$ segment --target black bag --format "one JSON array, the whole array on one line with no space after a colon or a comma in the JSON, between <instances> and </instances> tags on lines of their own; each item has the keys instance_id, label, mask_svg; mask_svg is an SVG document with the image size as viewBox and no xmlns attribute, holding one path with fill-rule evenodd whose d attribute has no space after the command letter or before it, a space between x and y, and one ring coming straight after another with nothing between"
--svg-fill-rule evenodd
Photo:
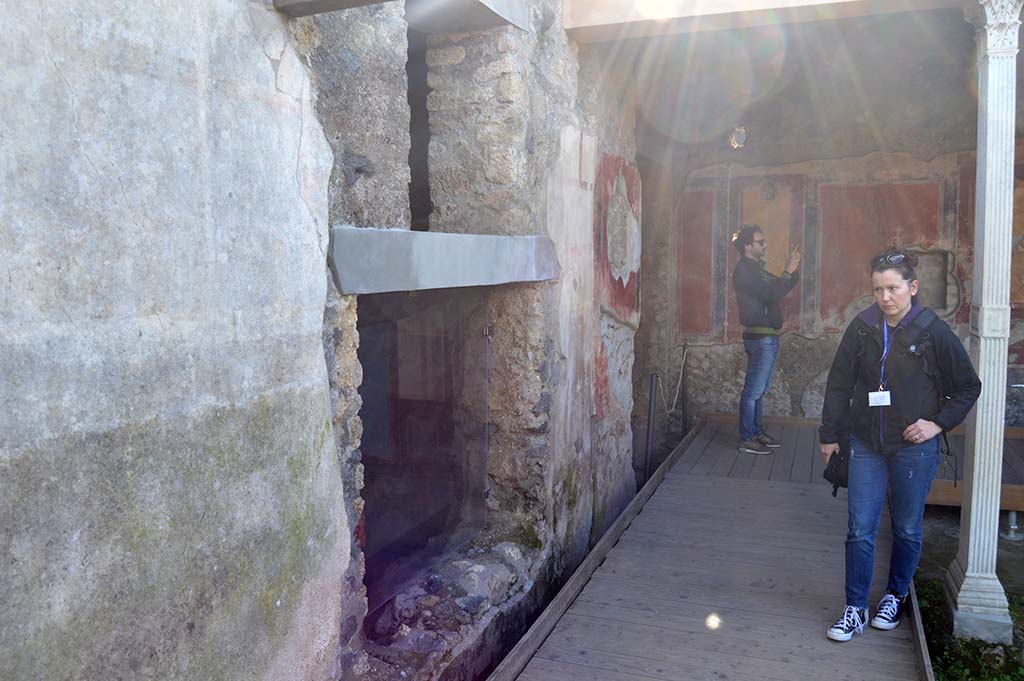
<instances>
[{"instance_id":1,"label":"black bag","mask_svg":"<svg viewBox=\"0 0 1024 681\"><path fill-rule=\"evenodd\" d=\"M836 498L839 487L848 487L849 464L850 454L850 439L848 434L844 434L840 437L839 444L839 450L832 455L823 473L823 478L833 485L832 496Z\"/></svg>"}]
</instances>

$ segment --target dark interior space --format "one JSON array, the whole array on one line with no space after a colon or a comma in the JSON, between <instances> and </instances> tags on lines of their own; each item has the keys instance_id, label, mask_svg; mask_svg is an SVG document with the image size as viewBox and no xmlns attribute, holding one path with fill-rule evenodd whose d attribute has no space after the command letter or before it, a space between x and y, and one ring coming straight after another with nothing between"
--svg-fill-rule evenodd
<instances>
[{"instance_id":1,"label":"dark interior space","mask_svg":"<svg viewBox=\"0 0 1024 681\"><path fill-rule=\"evenodd\" d=\"M486 415L489 361L485 328L486 300L482 290L454 289L441 291L409 292L361 296L359 300L360 361L363 367L362 399L365 524L362 536L366 558L366 581L371 611L388 601L402 586L431 568L436 559L470 539L483 523L486 468Z\"/></svg>"},{"instance_id":2,"label":"dark interior space","mask_svg":"<svg viewBox=\"0 0 1024 681\"><path fill-rule=\"evenodd\" d=\"M411 213L411 229L415 231L429 231L429 217L432 210L429 179L428 161L430 134L427 105L428 86L427 81L428 67L426 59L427 41L425 34L410 28L408 32L408 58L406 68L408 80L408 100L410 108L410 145L409 162L411 175L409 190Z\"/></svg>"}]
</instances>

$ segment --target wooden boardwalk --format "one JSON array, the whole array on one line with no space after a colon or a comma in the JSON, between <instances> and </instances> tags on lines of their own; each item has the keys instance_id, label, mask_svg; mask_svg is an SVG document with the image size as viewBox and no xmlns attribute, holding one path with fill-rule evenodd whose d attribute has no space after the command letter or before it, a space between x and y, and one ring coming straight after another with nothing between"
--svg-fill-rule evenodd
<instances>
[{"instance_id":1,"label":"wooden boardwalk","mask_svg":"<svg viewBox=\"0 0 1024 681\"><path fill-rule=\"evenodd\" d=\"M818 449L817 422L806 419L785 418L777 419L766 418L766 430L783 441L783 446L768 456L740 455L737 450L738 430L736 416L716 414L708 418L703 430L712 431L706 445L699 448L690 447L675 465L674 470L697 476L829 484L821 478L824 465ZM1010 429L1005 440L1002 479L1002 509L1024 511L1024 440L1020 429ZM965 447L963 434L956 434L949 438L955 462L944 456L928 500L929 504L960 506L963 489L962 483L954 487L954 474L962 481L965 474L963 462Z\"/></svg>"},{"instance_id":2,"label":"wooden boardwalk","mask_svg":"<svg viewBox=\"0 0 1024 681\"><path fill-rule=\"evenodd\" d=\"M556 600L491 678L518 678L524 681L621 681L651 679L658 681L781 681L831 679L884 681L920 679L912 618L890 633L871 629L845 645L827 640L824 632L843 609L843 545L846 527L845 493L832 499L828 484L820 482L820 458L806 454L815 450L812 429L782 427L781 437L788 444L772 456L738 455L731 425L707 421L650 483L609 540L599 545ZM871 605L881 596L888 567L889 527L883 517Z\"/></svg>"}]
</instances>

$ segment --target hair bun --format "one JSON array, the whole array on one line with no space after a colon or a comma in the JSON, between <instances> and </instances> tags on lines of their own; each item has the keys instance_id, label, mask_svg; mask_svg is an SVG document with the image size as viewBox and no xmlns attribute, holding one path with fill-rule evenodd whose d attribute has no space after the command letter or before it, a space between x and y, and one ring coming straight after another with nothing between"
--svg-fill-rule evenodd
<instances>
[{"instance_id":1,"label":"hair bun","mask_svg":"<svg viewBox=\"0 0 1024 681\"><path fill-rule=\"evenodd\" d=\"M917 255L908 251L901 250L899 251L905 255L905 261L910 267L915 268L919 265L919 259Z\"/></svg>"}]
</instances>

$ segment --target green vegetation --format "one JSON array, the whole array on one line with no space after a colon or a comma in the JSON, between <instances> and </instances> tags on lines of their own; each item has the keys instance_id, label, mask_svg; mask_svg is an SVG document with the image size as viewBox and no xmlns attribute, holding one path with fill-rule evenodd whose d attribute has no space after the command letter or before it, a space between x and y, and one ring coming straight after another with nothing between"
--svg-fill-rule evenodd
<instances>
[{"instance_id":1,"label":"green vegetation","mask_svg":"<svg viewBox=\"0 0 1024 681\"><path fill-rule=\"evenodd\" d=\"M1014 645L990 644L975 640L958 640L952 636L952 619L946 605L942 581L937 579L915 581L922 614L922 620L936 681L1024 681L1024 666L1021 655L1024 650L1024 594L1009 595L1011 616L1014 622Z\"/></svg>"}]
</instances>

